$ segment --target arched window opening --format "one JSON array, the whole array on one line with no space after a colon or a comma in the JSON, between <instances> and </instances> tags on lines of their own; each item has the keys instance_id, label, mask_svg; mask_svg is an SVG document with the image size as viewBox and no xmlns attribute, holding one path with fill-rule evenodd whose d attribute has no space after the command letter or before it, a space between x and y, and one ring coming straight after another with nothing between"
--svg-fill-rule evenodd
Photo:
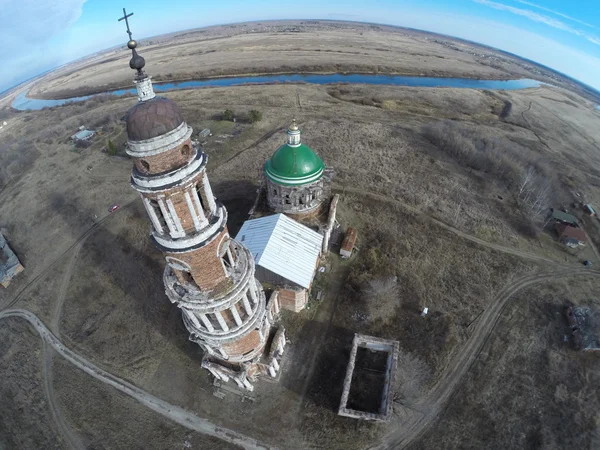
<instances>
[{"instance_id":1,"label":"arched window opening","mask_svg":"<svg viewBox=\"0 0 600 450\"><path fill-rule=\"evenodd\" d=\"M149 172L150 171L150 167L149 163L145 160L141 159L143 160L140 160L140 163L143 168L143 169L145 172Z\"/></svg>"},{"instance_id":2,"label":"arched window opening","mask_svg":"<svg viewBox=\"0 0 600 450\"><path fill-rule=\"evenodd\" d=\"M223 265L227 271L235 267L234 248L232 251L232 244L231 246L232 241L228 237L223 240L218 253Z\"/></svg>"},{"instance_id":3,"label":"arched window opening","mask_svg":"<svg viewBox=\"0 0 600 450\"><path fill-rule=\"evenodd\" d=\"M178 271L177 274L179 279L182 283L193 284L194 284L194 280L191 274L191 273L184 271Z\"/></svg>"},{"instance_id":4,"label":"arched window opening","mask_svg":"<svg viewBox=\"0 0 600 450\"><path fill-rule=\"evenodd\" d=\"M184 145L181 150L181 154L186 157L190 156L191 154L191 149L189 145Z\"/></svg>"}]
</instances>

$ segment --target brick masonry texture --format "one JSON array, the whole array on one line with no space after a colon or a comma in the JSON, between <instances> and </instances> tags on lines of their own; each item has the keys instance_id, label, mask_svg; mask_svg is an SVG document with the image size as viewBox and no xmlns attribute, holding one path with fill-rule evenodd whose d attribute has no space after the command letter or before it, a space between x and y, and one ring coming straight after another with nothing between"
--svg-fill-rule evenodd
<instances>
[{"instance_id":1,"label":"brick masonry texture","mask_svg":"<svg viewBox=\"0 0 600 450\"><path fill-rule=\"evenodd\" d=\"M224 345L223 348L228 355L242 355L249 352L254 350L262 345L260 341L260 336L258 330L253 330L253 331L237 340L233 342Z\"/></svg>"},{"instance_id":2,"label":"brick masonry texture","mask_svg":"<svg viewBox=\"0 0 600 450\"><path fill-rule=\"evenodd\" d=\"M191 144L191 140L188 140L179 146L166 152L161 153L157 155L136 159L134 162L137 169L143 174L148 174L153 175L168 172L184 166L190 161L193 153ZM144 164L144 163L148 165L148 169Z\"/></svg>"},{"instance_id":3,"label":"brick masonry texture","mask_svg":"<svg viewBox=\"0 0 600 450\"><path fill-rule=\"evenodd\" d=\"M181 194L182 196L184 191L189 190L191 185L195 185L197 189L202 186L202 178L204 171L202 170L192 179L184 185L173 187L169 189L165 192L159 192L155 194L151 193L144 193L143 196L153 200L160 198L170 198L175 195ZM201 196L205 211L206 211L207 203L205 199ZM204 193L199 190L199 195Z\"/></svg>"},{"instance_id":4,"label":"brick masonry texture","mask_svg":"<svg viewBox=\"0 0 600 450\"><path fill-rule=\"evenodd\" d=\"M278 296L280 304L280 307L294 312L298 312L302 310L305 306L307 301L307 291L304 289L293 290L289 289L280 289Z\"/></svg>"},{"instance_id":5,"label":"brick masonry texture","mask_svg":"<svg viewBox=\"0 0 600 450\"><path fill-rule=\"evenodd\" d=\"M226 227L216 238L211 241L208 245L192 251L184 253L167 253L167 255L185 262L190 266L190 273L194 280L202 290L211 290L225 280L226 276L223 266L217 252L217 247L221 241L222 237L229 233Z\"/></svg>"}]
</instances>

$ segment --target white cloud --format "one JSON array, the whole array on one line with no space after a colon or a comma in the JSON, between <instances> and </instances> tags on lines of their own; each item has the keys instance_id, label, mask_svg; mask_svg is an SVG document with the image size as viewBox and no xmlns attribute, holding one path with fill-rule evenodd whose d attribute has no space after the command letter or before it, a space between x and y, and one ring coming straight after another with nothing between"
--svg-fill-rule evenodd
<instances>
[{"instance_id":1,"label":"white cloud","mask_svg":"<svg viewBox=\"0 0 600 450\"><path fill-rule=\"evenodd\" d=\"M597 29L599 28L595 26L583 21L562 13L540 5L524 0L514 0L519 3L534 7L551 13L562 17L574 22L593 28Z\"/></svg>"},{"instance_id":2,"label":"white cloud","mask_svg":"<svg viewBox=\"0 0 600 450\"><path fill-rule=\"evenodd\" d=\"M370 22L404 26L454 36L494 47L529 59L545 65L570 76L600 90L600 81L597 76L600 71L600 58L593 55L522 28L492 20L482 18L451 13L432 12L424 9L405 9L401 14L388 12L384 15L379 11L362 10L361 20Z\"/></svg>"},{"instance_id":3,"label":"white cloud","mask_svg":"<svg viewBox=\"0 0 600 450\"><path fill-rule=\"evenodd\" d=\"M566 23L560 20L529 10L518 8L488 0L472 0L475 2L493 8L497 10L506 11L529 19L572 34L582 37L595 44L600 45L599 38L577 29Z\"/></svg>"},{"instance_id":4,"label":"white cloud","mask_svg":"<svg viewBox=\"0 0 600 450\"><path fill-rule=\"evenodd\" d=\"M80 18L85 0L0 0L0 59L3 66L0 75L0 91L25 78L35 75L45 68L56 64L60 59L60 55L55 52L48 51L48 41L58 36Z\"/></svg>"}]
</instances>

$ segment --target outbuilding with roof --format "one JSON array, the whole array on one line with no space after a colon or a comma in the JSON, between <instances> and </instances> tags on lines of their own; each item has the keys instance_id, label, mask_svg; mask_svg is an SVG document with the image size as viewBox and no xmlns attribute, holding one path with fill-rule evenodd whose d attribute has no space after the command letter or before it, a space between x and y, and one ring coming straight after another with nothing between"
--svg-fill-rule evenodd
<instances>
[{"instance_id":1,"label":"outbuilding with roof","mask_svg":"<svg viewBox=\"0 0 600 450\"><path fill-rule=\"evenodd\" d=\"M254 259L256 266L256 276L261 282L270 284L279 288L279 300L282 307L296 311L304 307L308 298L308 291L312 284L318 265L322 246L323 236L315 231L280 213L273 215L250 220L244 223L237 235L236 239L247 248Z\"/></svg>"},{"instance_id":2,"label":"outbuilding with roof","mask_svg":"<svg viewBox=\"0 0 600 450\"><path fill-rule=\"evenodd\" d=\"M266 163L264 167L264 173L266 181L268 207L275 212L282 212L293 216L300 217L317 213L329 193L329 184L331 171L327 169L321 158L308 146L301 142L301 131L294 119L292 123L288 129L286 143L277 149L273 155Z\"/></svg>"}]
</instances>

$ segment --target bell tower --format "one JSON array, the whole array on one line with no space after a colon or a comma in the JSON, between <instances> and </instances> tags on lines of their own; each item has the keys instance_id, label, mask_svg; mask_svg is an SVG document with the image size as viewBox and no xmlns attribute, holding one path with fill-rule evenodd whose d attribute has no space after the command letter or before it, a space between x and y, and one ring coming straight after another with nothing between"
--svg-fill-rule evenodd
<instances>
[{"instance_id":1,"label":"bell tower","mask_svg":"<svg viewBox=\"0 0 600 450\"><path fill-rule=\"evenodd\" d=\"M136 52L137 44L130 35L128 46L132 53L130 67L136 71L135 83L138 91L138 103L129 110L126 119L128 142L127 153L133 158L134 164L131 176L131 185L140 195L152 225L151 240L165 256L166 264L163 278L168 299L181 309L184 324L190 334L190 340L199 344L205 352L202 366L208 369L217 377L226 381L231 377L240 387L253 390L252 380L260 373L273 375L273 366L280 367L276 357L281 357L285 343L283 329L273 328L273 304L268 311L264 289L255 277L255 265L253 257L243 245L230 237L227 227L227 209L214 197L206 169L208 156L191 142L192 128L187 125L178 106L171 100L155 95L150 77L144 73L145 60ZM265 348L267 341L273 333L279 336L274 342L279 351L273 352ZM124 12L124 19L131 17Z\"/></svg>"}]
</instances>

